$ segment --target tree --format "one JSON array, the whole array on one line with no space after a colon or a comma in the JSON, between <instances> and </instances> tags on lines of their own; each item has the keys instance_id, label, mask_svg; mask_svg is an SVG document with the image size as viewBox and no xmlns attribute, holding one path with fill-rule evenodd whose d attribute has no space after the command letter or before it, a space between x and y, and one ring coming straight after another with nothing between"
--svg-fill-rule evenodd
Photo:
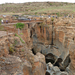
<instances>
[{"instance_id":1,"label":"tree","mask_svg":"<svg viewBox=\"0 0 75 75\"><path fill-rule=\"evenodd\" d=\"M19 31L23 28L24 28L24 23L17 23L16 26L17 29L18 27L18 33L19 35Z\"/></svg>"}]
</instances>

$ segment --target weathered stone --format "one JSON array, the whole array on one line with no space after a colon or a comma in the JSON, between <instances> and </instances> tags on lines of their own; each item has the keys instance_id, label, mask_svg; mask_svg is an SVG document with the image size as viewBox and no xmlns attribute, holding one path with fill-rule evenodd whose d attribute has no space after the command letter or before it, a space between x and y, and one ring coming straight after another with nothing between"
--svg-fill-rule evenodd
<instances>
[{"instance_id":1,"label":"weathered stone","mask_svg":"<svg viewBox=\"0 0 75 75\"><path fill-rule=\"evenodd\" d=\"M57 72L58 71L59 73L60 69L56 66L55 66L52 68L54 72Z\"/></svg>"},{"instance_id":2,"label":"weathered stone","mask_svg":"<svg viewBox=\"0 0 75 75\"><path fill-rule=\"evenodd\" d=\"M66 72L61 72L61 74L59 75L68 75L68 73Z\"/></svg>"},{"instance_id":3,"label":"weathered stone","mask_svg":"<svg viewBox=\"0 0 75 75\"><path fill-rule=\"evenodd\" d=\"M49 67L51 67L52 69L53 66L50 62L48 63Z\"/></svg>"},{"instance_id":4,"label":"weathered stone","mask_svg":"<svg viewBox=\"0 0 75 75\"><path fill-rule=\"evenodd\" d=\"M34 60L34 61L33 74L34 75L45 75L46 66L45 63L45 59L44 55L40 54L42 53L37 53Z\"/></svg>"}]
</instances>

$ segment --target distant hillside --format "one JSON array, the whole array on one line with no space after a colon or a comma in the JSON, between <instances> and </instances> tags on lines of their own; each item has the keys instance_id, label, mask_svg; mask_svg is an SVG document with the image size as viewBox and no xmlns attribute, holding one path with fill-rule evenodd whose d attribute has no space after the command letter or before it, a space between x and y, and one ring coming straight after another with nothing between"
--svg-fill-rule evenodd
<instances>
[{"instance_id":1,"label":"distant hillside","mask_svg":"<svg viewBox=\"0 0 75 75\"><path fill-rule=\"evenodd\" d=\"M29 14L42 14L40 13L44 14L55 13L59 14L62 13L74 13L75 11L75 4L73 3L59 2L30 2L28 3L16 3L18 4L12 3L0 4L0 13L6 13L10 14L10 11L12 13L16 13Z\"/></svg>"}]
</instances>

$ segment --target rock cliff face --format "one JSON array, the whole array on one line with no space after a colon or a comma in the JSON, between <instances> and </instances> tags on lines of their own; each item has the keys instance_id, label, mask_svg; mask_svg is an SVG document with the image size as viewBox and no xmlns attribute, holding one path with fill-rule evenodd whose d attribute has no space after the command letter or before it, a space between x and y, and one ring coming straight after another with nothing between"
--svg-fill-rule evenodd
<instances>
[{"instance_id":1,"label":"rock cliff face","mask_svg":"<svg viewBox=\"0 0 75 75\"><path fill-rule=\"evenodd\" d=\"M25 27L19 32L22 33L23 33L23 35L19 34L25 43L23 44L19 38L13 35L11 38L11 36L5 37L0 39L1 40L0 43L0 63L1 75L48 75L52 74L57 75L74 75L75 73L75 62L74 58L75 58L74 48L75 42L75 38L74 34L75 32L74 21L75 19L72 19L73 22L66 18L66 19L57 18L59 19L54 19L53 24L51 20L52 19L48 19L42 23L35 23L29 24L31 23L25 24ZM5 29L9 32L17 33L17 29L12 27L10 28L9 26L5 26ZM50 63L54 66L49 66L49 64ZM57 73L59 70L59 74ZM17 61L14 61L15 60Z\"/></svg>"},{"instance_id":2,"label":"rock cliff face","mask_svg":"<svg viewBox=\"0 0 75 75\"><path fill-rule=\"evenodd\" d=\"M58 66L61 71L65 71L68 66L69 66L70 60L68 47L65 45L69 43L65 41L67 41L67 39L65 39L65 35L66 35L64 32L59 30L58 32L56 27L53 28L53 30L52 29L52 28L51 24L50 26L43 26L43 27L39 25L37 25L34 27L35 31L33 35L32 34L33 43L32 41L33 45L32 50L35 55L36 55L37 52L40 52L45 55L46 63L47 63L51 62L54 66ZM53 33L52 35L52 31L54 32Z\"/></svg>"}]
</instances>

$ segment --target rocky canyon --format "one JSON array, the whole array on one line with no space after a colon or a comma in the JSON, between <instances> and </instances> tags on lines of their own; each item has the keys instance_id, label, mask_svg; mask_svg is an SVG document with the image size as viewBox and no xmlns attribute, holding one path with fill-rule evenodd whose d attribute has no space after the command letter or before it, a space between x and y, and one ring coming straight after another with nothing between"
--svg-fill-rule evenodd
<instances>
[{"instance_id":1,"label":"rocky canyon","mask_svg":"<svg viewBox=\"0 0 75 75\"><path fill-rule=\"evenodd\" d=\"M37 21L36 23L36 20L33 22L24 23L24 25L25 25L23 29L19 31L20 33L18 34L18 30L13 24L9 23L3 26L6 31L0 31L0 75L75 75L75 34L75 18L62 18L58 17L60 18L53 18L55 19L47 18L43 18L42 21Z\"/></svg>"}]
</instances>

